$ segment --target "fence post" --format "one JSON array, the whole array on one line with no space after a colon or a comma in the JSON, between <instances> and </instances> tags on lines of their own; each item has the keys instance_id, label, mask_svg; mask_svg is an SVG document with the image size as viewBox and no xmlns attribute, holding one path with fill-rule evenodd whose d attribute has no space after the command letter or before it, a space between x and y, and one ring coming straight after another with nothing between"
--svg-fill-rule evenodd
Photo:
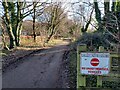
<instances>
[{"instance_id":1,"label":"fence post","mask_svg":"<svg viewBox=\"0 0 120 90\"><path fill-rule=\"evenodd\" d=\"M80 74L80 53L87 50L87 48L86 44L81 44L77 46L77 88L79 88L79 90L83 90L81 89L86 86L86 77L85 76Z\"/></svg>"},{"instance_id":2,"label":"fence post","mask_svg":"<svg viewBox=\"0 0 120 90\"><path fill-rule=\"evenodd\" d=\"M97 87L102 87L102 76L97 76ZM99 52L104 52L104 47L102 46L99 47Z\"/></svg>"}]
</instances>

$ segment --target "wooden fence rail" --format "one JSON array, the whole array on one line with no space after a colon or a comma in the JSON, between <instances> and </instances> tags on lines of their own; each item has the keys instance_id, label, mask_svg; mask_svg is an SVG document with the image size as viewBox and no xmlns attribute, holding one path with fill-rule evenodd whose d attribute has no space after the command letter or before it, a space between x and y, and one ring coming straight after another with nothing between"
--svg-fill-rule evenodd
<instances>
[{"instance_id":1,"label":"wooden fence rail","mask_svg":"<svg viewBox=\"0 0 120 90\"><path fill-rule=\"evenodd\" d=\"M87 46L84 44L80 44L82 45L78 45L77 48L77 89L80 90L120 90L120 55L117 53L112 53L106 52L102 46L99 47L99 51L97 53L109 53L110 55L109 70L110 70L108 74L102 75L90 75L82 74L80 70L81 66L80 65L81 61L80 58L81 60L80 54L84 52L87 53ZM117 89L112 89L112 88L116 88ZM88 53L90 53L89 51ZM97 52L93 52L95 53Z\"/></svg>"}]
</instances>

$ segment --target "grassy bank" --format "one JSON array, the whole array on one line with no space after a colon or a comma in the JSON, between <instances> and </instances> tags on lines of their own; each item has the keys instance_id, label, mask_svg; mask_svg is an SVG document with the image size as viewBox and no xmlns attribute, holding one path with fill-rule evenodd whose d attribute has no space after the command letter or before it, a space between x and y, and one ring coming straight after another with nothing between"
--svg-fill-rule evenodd
<instances>
[{"instance_id":1,"label":"grassy bank","mask_svg":"<svg viewBox=\"0 0 120 90\"><path fill-rule=\"evenodd\" d=\"M76 88L76 83L77 73L76 69L77 65L77 54L75 50L71 50L73 51L70 51L69 56L69 80L70 88Z\"/></svg>"}]
</instances>

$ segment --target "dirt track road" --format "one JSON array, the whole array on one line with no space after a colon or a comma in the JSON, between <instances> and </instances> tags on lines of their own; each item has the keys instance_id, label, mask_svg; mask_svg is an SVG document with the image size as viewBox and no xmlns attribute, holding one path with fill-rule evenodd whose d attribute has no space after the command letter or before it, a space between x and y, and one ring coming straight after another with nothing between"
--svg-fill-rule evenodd
<instances>
[{"instance_id":1,"label":"dirt track road","mask_svg":"<svg viewBox=\"0 0 120 90\"><path fill-rule=\"evenodd\" d=\"M62 58L65 51L65 50L69 48L65 45L58 45L60 46L56 46L52 48L51 48L41 51L35 52L37 53L32 54L28 57L24 58L25 59L18 63L20 64L12 65L7 69L5 73L3 73L3 88L54 88L61 87L60 76L61 78L61 72L60 74L62 63ZM45 53L47 54L44 54Z\"/></svg>"}]
</instances>

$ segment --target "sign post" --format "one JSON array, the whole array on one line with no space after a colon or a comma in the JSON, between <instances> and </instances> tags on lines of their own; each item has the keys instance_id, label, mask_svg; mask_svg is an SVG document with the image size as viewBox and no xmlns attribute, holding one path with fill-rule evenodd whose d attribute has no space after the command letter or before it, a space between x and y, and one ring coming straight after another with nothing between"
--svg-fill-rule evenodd
<instances>
[{"instance_id":1,"label":"sign post","mask_svg":"<svg viewBox=\"0 0 120 90\"><path fill-rule=\"evenodd\" d=\"M82 90L82 86L84 88L86 85L86 77L80 74L80 54L81 52L85 52L87 49L87 48L86 44L81 44L77 46L77 88L79 88L79 90Z\"/></svg>"},{"instance_id":2,"label":"sign post","mask_svg":"<svg viewBox=\"0 0 120 90\"><path fill-rule=\"evenodd\" d=\"M102 76L98 76L97 79L97 87L102 87ZM99 48L99 52L104 52L104 47L100 46Z\"/></svg>"},{"instance_id":3,"label":"sign post","mask_svg":"<svg viewBox=\"0 0 120 90\"><path fill-rule=\"evenodd\" d=\"M109 82L114 81L114 83L117 79L117 82L119 81L118 77L120 77L119 73L113 73L114 72L115 72L114 70L119 70L119 63L116 62L120 62L119 60L120 55L119 55L115 53L109 53L111 52L106 53L104 50L104 47L100 46L99 48L99 52L86 52L87 50L87 46L85 45L80 45L78 46L77 47L77 86L78 90L91 90L96 89L105 90L107 89L104 89L104 81L111 81ZM95 82L93 86L90 82L90 85L86 80L90 77L88 76L92 77L91 76L95 77ZM113 60L115 59L113 58L119 58L117 59ZM117 65L117 69L116 68ZM113 72L111 71L113 70ZM115 79L113 78L117 78Z\"/></svg>"},{"instance_id":4,"label":"sign post","mask_svg":"<svg viewBox=\"0 0 120 90\"><path fill-rule=\"evenodd\" d=\"M109 69L110 65L109 64L110 60L109 62L110 58L110 54L108 53L81 53L80 55L81 59L80 57L81 62L80 60L81 64L80 62L80 70L81 72L79 73L86 75L105 75L109 73Z\"/></svg>"},{"instance_id":5,"label":"sign post","mask_svg":"<svg viewBox=\"0 0 120 90\"><path fill-rule=\"evenodd\" d=\"M110 60L109 60L110 58L110 54L108 53L101 53L104 52L104 51L103 47L99 47L99 52L97 53L89 53L85 52L87 51L87 49L86 45L80 45L78 46L77 47L77 88L79 88L79 90L83 90L86 86L86 76L89 75L96 75L97 77L97 87L102 87L102 75L104 75L108 74L110 69L110 64L109 66Z\"/></svg>"}]
</instances>

